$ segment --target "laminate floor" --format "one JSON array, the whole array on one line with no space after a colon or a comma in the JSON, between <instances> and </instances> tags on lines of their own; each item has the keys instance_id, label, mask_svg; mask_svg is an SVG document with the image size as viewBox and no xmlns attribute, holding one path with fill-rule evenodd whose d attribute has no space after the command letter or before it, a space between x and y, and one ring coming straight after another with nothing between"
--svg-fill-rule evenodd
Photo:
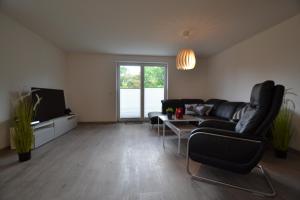
<instances>
[{"instance_id":1,"label":"laminate floor","mask_svg":"<svg viewBox=\"0 0 300 200\"><path fill-rule=\"evenodd\" d=\"M183 155L176 155L176 140L167 140L165 151L162 147L162 142L155 129L151 129L150 124L117 123L115 124L81 125L77 128L55 140L33 151L31 160L23 163L17 162L17 157L14 152L7 150L0 152L0 200L7 200L97 200L182 200L211 199L264 199L261 197L245 192L233 189L192 180L185 170L185 148L182 144ZM278 194L274 199L300 199L300 156L291 152L287 160L276 159L271 152L267 152L262 163L270 175L275 188ZM268 190L264 181L255 170L249 175L238 175L213 168L192 163L192 169L203 175L243 185Z\"/></svg>"}]
</instances>

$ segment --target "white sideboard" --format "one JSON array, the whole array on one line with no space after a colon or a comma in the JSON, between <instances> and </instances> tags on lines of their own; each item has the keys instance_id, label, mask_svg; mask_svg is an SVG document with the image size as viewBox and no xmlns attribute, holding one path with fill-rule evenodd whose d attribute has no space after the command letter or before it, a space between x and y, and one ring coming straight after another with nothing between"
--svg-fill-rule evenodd
<instances>
[{"instance_id":1,"label":"white sideboard","mask_svg":"<svg viewBox=\"0 0 300 200\"><path fill-rule=\"evenodd\" d=\"M34 141L33 148L36 148L60 136L68 132L77 126L77 116L75 115L67 115L69 116L64 116L60 117L34 125L33 126ZM12 136L14 130L12 127L10 130L11 141L10 139L11 147L12 149L16 149L13 141Z\"/></svg>"}]
</instances>

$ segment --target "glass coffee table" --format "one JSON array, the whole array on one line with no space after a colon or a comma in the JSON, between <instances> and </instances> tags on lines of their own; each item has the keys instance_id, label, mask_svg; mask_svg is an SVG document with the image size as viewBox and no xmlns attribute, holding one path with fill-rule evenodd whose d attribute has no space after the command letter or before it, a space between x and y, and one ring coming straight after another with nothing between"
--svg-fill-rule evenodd
<instances>
[{"instance_id":1,"label":"glass coffee table","mask_svg":"<svg viewBox=\"0 0 300 200\"><path fill-rule=\"evenodd\" d=\"M159 124L160 126L160 120L164 123L161 124L163 125L162 130L163 128L163 146L165 149L165 132L166 126L169 127L176 136L178 140L177 153L180 154L181 143L181 139L186 138L190 135L190 133L193 129L198 128L194 125L189 123L190 122L199 122L203 121L203 119L195 116L189 115L184 115L183 118L177 119L173 114L172 119L167 119L169 118L165 115L161 115L157 117L160 119L159 121L158 119L158 135L160 135L160 129Z\"/></svg>"}]
</instances>

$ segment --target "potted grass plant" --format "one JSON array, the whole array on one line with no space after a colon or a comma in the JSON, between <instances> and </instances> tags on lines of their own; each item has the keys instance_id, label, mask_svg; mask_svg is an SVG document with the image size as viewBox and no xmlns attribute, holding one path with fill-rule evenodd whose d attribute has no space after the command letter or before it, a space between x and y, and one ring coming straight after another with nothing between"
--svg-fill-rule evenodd
<instances>
[{"instance_id":1,"label":"potted grass plant","mask_svg":"<svg viewBox=\"0 0 300 200\"><path fill-rule=\"evenodd\" d=\"M292 123L293 115L295 108L295 102L288 97L292 95L295 96L297 95L290 90L292 89L287 89L285 92L283 102L280 110L274 122L273 127L272 133L273 139L272 137L272 142L275 152L276 157L281 158L287 158L287 155L288 149L293 132Z\"/></svg>"},{"instance_id":2,"label":"potted grass plant","mask_svg":"<svg viewBox=\"0 0 300 200\"><path fill-rule=\"evenodd\" d=\"M168 119L172 119L172 114L174 113L174 109L170 107L166 109L166 111Z\"/></svg>"},{"instance_id":3,"label":"potted grass plant","mask_svg":"<svg viewBox=\"0 0 300 200\"><path fill-rule=\"evenodd\" d=\"M32 121L38 105L39 104L41 99L37 95L37 100L34 106L31 97L31 92L28 93L24 94L19 94L14 106L15 106L14 125L14 131L13 138L17 152L19 157L19 161L22 162L26 161L31 159L31 151L33 144L33 130L31 124Z\"/></svg>"}]
</instances>

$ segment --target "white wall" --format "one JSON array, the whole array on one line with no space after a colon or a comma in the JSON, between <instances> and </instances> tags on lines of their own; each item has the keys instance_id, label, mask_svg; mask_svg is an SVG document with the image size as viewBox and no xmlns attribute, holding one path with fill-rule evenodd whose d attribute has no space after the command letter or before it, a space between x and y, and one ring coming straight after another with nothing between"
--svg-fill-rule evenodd
<instances>
[{"instance_id":1,"label":"white wall","mask_svg":"<svg viewBox=\"0 0 300 200\"><path fill-rule=\"evenodd\" d=\"M11 95L14 92L24 89L28 89L33 86L52 88L64 88L65 64L64 53L40 37L0 12L0 149L9 145L9 139L8 128L10 123L11 113L10 109Z\"/></svg>"},{"instance_id":2,"label":"white wall","mask_svg":"<svg viewBox=\"0 0 300 200\"><path fill-rule=\"evenodd\" d=\"M176 70L175 61L175 57L162 57L140 56L123 56L119 55L97 54L71 53L67 56L67 87L69 104L72 110L78 114L79 114L79 120L83 122L92 122L117 121L117 108L116 104L117 100L116 95L116 61L130 61L153 62L164 62L168 63L168 80L169 84L168 95L169 98L201 98L205 96L206 72L206 65L198 60L196 69L189 71L180 71Z\"/></svg>"},{"instance_id":3,"label":"white wall","mask_svg":"<svg viewBox=\"0 0 300 200\"><path fill-rule=\"evenodd\" d=\"M297 108L295 114L295 125L296 132L292 140L291 146L296 149L300 150L300 14L255 36L236 45L209 59L209 70L208 74L210 82L209 96L234 100L249 101L251 88L256 83L269 79L274 80L279 84L283 84L288 88L292 88L299 96L294 98Z\"/></svg>"}]
</instances>

